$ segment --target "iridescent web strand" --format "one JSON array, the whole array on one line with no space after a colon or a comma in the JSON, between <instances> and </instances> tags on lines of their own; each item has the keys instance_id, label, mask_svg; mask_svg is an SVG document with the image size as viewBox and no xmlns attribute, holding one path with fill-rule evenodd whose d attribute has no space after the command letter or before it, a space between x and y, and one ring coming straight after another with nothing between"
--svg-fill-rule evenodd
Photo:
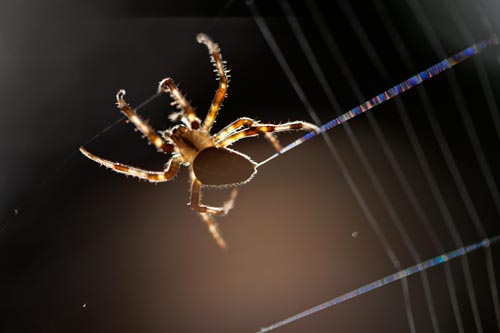
<instances>
[{"instance_id":1,"label":"iridescent web strand","mask_svg":"<svg viewBox=\"0 0 500 333\"><path fill-rule=\"evenodd\" d=\"M468 253L479 249L488 247L491 245L500 241L500 234L465 247L460 248L433 258L410 267L393 274L385 277L342 295L316 306L302 312L272 325L261 329L261 330L256 333L265 333L313 314L320 311L374 290L430 268L444 263L456 258L463 256Z\"/></svg>"},{"instance_id":2,"label":"iridescent web strand","mask_svg":"<svg viewBox=\"0 0 500 333\"><path fill-rule=\"evenodd\" d=\"M493 34L489 38L477 43L454 55L445 59L438 63L419 73L400 83L345 113L326 123L320 127L318 132L310 132L283 148L280 152L276 153L260 163L259 166L265 164L276 157L298 146L308 140L365 112L379 105L420 84L424 81L445 71L476 54L480 53L483 49L489 46L498 44L498 37Z\"/></svg>"}]
</instances>

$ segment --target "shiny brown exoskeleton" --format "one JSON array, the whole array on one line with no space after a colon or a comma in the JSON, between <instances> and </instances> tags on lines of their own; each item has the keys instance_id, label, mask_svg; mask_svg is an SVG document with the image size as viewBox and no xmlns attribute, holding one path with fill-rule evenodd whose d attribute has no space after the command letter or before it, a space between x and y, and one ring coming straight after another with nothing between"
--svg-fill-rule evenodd
<instances>
[{"instance_id":1,"label":"shiny brown exoskeleton","mask_svg":"<svg viewBox=\"0 0 500 333\"><path fill-rule=\"evenodd\" d=\"M159 92L168 92L180 112L172 114L171 119L179 119L182 123L169 130L158 133L144 121L138 115L124 100L125 91L120 90L117 95L117 104L121 112L125 114L129 121L162 153L173 155L163 171L150 171L106 160L92 154L81 146L80 151L90 159L116 172L135 177L152 182L166 182L175 176L181 165L189 167L191 180L191 208L199 213L219 246L224 249L226 245L213 220L213 215L225 215L232 207L237 194L236 186L247 182L256 174L257 164L249 157L228 147L238 140L263 134L279 151L280 145L271 133L293 130L319 131L316 126L307 122L297 121L275 125L271 124L262 124L250 118L240 118L230 124L217 133L212 135L210 131L226 94L228 83L227 71L221 57L218 45L207 36L199 33L196 39L207 46L219 78L219 85L207 115L203 122L199 119L191 106L170 78L163 79L159 85ZM233 187L230 197L221 207L211 207L201 203L201 185L225 187L229 186Z\"/></svg>"},{"instance_id":2,"label":"shiny brown exoskeleton","mask_svg":"<svg viewBox=\"0 0 500 333\"><path fill-rule=\"evenodd\" d=\"M199 152L193 163L193 170L196 177L203 185L214 186L240 185L250 180L255 175L257 164L247 156L231 149L214 147L209 147Z\"/></svg>"}]
</instances>

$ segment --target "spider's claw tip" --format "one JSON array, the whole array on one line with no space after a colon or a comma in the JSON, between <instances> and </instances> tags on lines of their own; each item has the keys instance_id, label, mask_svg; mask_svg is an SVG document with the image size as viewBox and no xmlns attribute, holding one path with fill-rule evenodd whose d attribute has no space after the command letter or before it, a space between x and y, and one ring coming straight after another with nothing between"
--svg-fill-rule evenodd
<instances>
[{"instance_id":1,"label":"spider's claw tip","mask_svg":"<svg viewBox=\"0 0 500 333\"><path fill-rule=\"evenodd\" d=\"M126 91L124 89L121 89L117 92L116 97L118 106L119 105L123 103L123 99L125 94L126 94Z\"/></svg>"},{"instance_id":2,"label":"spider's claw tip","mask_svg":"<svg viewBox=\"0 0 500 333\"><path fill-rule=\"evenodd\" d=\"M90 153L82 146L80 146L79 149L79 151L83 154L88 157L90 156Z\"/></svg>"},{"instance_id":3,"label":"spider's claw tip","mask_svg":"<svg viewBox=\"0 0 500 333\"><path fill-rule=\"evenodd\" d=\"M171 80L170 78L165 78L159 82L158 91L159 93L163 92L167 92L169 91L168 84Z\"/></svg>"},{"instance_id":4,"label":"spider's claw tip","mask_svg":"<svg viewBox=\"0 0 500 333\"><path fill-rule=\"evenodd\" d=\"M196 37L198 43L202 43L207 45L211 43L213 43L212 42L211 38L207 35L203 33L198 33Z\"/></svg>"},{"instance_id":5,"label":"spider's claw tip","mask_svg":"<svg viewBox=\"0 0 500 333\"><path fill-rule=\"evenodd\" d=\"M202 33L198 33L196 36L196 38L197 42L202 43L206 36L206 35Z\"/></svg>"}]
</instances>

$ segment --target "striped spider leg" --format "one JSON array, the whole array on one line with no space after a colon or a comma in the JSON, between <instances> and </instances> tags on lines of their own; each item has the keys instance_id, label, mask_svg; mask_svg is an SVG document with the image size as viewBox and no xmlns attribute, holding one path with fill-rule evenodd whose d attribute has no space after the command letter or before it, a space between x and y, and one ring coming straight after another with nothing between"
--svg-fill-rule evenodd
<instances>
[{"instance_id":1,"label":"striped spider leg","mask_svg":"<svg viewBox=\"0 0 500 333\"><path fill-rule=\"evenodd\" d=\"M226 147L242 139L256 136L260 134L267 134L266 138L270 139L270 135L274 133L296 130L303 130L318 133L319 129L316 125L302 121L296 121L279 124L262 124L247 118L242 118L245 122L252 121L248 123L248 127L238 131L225 131L225 128L216 136L218 140L217 145L221 147ZM275 143L271 140L273 144L278 152L282 149L280 146L276 147ZM239 121L237 120L234 124L235 124ZM244 127L242 125L238 128Z\"/></svg>"},{"instance_id":2,"label":"striped spider leg","mask_svg":"<svg viewBox=\"0 0 500 333\"><path fill-rule=\"evenodd\" d=\"M191 180L190 207L200 215L220 248L226 248L226 244L219 231L213 217L226 215L233 206L237 193L237 186L248 182L256 174L257 165L250 157L227 147L241 139L264 134L278 152L282 149L273 133L294 130L305 130L318 132L318 127L307 122L295 121L282 124L262 124L250 118L239 118L214 135L209 134L227 92L228 84L227 72L218 45L204 34L198 34L197 40L207 46L219 79L219 86L206 117L202 123L194 110L170 77L159 82L158 92L168 92L179 112L170 115L170 119L181 123L159 134L140 117L124 100L125 90L120 90L117 95L117 104L120 110L128 119L160 153L173 154L163 171L150 171L107 160L94 155L81 146L80 151L91 160L118 173L129 175L155 183L168 181L176 175L181 165L188 166ZM225 187L232 187L229 199L220 207L209 206L202 203L202 186Z\"/></svg>"},{"instance_id":3,"label":"striped spider leg","mask_svg":"<svg viewBox=\"0 0 500 333\"><path fill-rule=\"evenodd\" d=\"M181 159L178 157L174 157L166 164L166 168L162 171L150 171L119 163L110 161L99 157L89 152L84 148L80 146L80 151L88 158L116 172L152 182L164 182L173 178L177 173L181 164ZM118 108L124 113L130 122L134 124L137 129L157 148L158 152L167 153L169 154L175 152L175 147L172 143L167 143L159 134L137 115L136 110L131 109L124 99L125 91L121 89L116 96Z\"/></svg>"}]
</instances>

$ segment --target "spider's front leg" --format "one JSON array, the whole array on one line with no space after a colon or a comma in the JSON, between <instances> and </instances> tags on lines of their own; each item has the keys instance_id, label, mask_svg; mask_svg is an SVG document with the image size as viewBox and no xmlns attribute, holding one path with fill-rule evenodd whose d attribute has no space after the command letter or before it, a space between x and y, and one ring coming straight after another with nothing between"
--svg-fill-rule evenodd
<instances>
[{"instance_id":1,"label":"spider's front leg","mask_svg":"<svg viewBox=\"0 0 500 333\"><path fill-rule=\"evenodd\" d=\"M177 173L181 165L182 161L180 157L173 158L168 162L166 167L164 171L151 171L138 168L111 161L104 159L92 154L82 147L80 147L80 151L87 157L97 163L118 173L124 174L130 176L136 177L140 179L155 183L160 182L164 182L168 181L174 177Z\"/></svg>"},{"instance_id":2,"label":"spider's front leg","mask_svg":"<svg viewBox=\"0 0 500 333\"><path fill-rule=\"evenodd\" d=\"M193 108L180 91L171 78L166 78L159 83L158 91L161 92L161 91L169 93L174 102L172 103L183 111L187 120L187 126L192 129L198 129L200 126L200 120L197 116Z\"/></svg>"},{"instance_id":3,"label":"spider's front leg","mask_svg":"<svg viewBox=\"0 0 500 333\"><path fill-rule=\"evenodd\" d=\"M174 152L174 145L169 143L165 142L163 138L155 132L155 130L151 127L128 105L124 99L125 90L120 90L116 96L117 101L117 105L121 112L125 114L129 121L133 123L139 131L143 133L152 144L157 148L159 152L170 153Z\"/></svg>"},{"instance_id":4,"label":"spider's front leg","mask_svg":"<svg viewBox=\"0 0 500 333\"><path fill-rule=\"evenodd\" d=\"M226 147L241 139L256 136L260 134L269 134L293 130L301 130L319 132L319 128L317 126L307 122L299 121L295 121L277 125L269 124L259 124L253 125L245 129L235 132L223 139L224 140L219 141L218 146L222 147Z\"/></svg>"},{"instance_id":5,"label":"spider's front leg","mask_svg":"<svg viewBox=\"0 0 500 333\"><path fill-rule=\"evenodd\" d=\"M243 117L236 120L224 128L213 136L215 142L219 147L219 142L223 140L228 136L234 133L243 127L249 127L257 125L259 122L251 118ZM277 152L280 152L282 148L279 142L275 136L271 133L265 133L266 138L273 146Z\"/></svg>"},{"instance_id":6,"label":"spider's front leg","mask_svg":"<svg viewBox=\"0 0 500 333\"><path fill-rule=\"evenodd\" d=\"M207 35L201 33L197 35L197 41L206 45L208 49L217 72L219 81L219 86L217 90L208 113L202 125L202 129L209 132L216 118L218 112L226 95L229 81L227 73L228 72L224 65L218 44L214 43Z\"/></svg>"}]
</instances>

